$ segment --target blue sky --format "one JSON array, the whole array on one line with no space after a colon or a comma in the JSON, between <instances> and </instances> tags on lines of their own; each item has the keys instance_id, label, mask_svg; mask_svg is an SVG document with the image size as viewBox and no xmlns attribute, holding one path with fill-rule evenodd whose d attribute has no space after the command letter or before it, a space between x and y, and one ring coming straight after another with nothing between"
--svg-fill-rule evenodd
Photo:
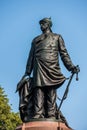
<instances>
[{"instance_id":1,"label":"blue sky","mask_svg":"<svg viewBox=\"0 0 87 130\"><path fill-rule=\"evenodd\" d=\"M70 87L70 89L67 100L63 103L61 110L67 119L71 127L72 127L76 130L86 130L87 128L87 121L86 117L87 109L87 105L86 101L87 97L87 89L86 85L87 81L86 77L87 73L87 59L86 61L87 53L87 1L85 0L51 0L43 0L45 1L40 0L34 1L36 0L0 0L0 85L4 88L6 93L8 96L10 103L12 106L13 111L17 112L18 110L18 102L19 98L17 92L15 95L16 86L18 82L21 78L25 71L26 62L28 57L29 50L30 50L31 43L32 39L41 33L40 28L38 22L41 19L45 17L49 17L51 16L53 22L53 26L52 28L53 32L60 34L61 34L64 39L66 46L72 60L75 65L79 64L81 71L79 74L79 81L77 82L74 77ZM60 62L61 68L63 73L68 77L71 73L66 70L61 61ZM67 83L66 83L62 86L63 87L57 90L57 91L60 97L62 96L65 89Z\"/></svg>"}]
</instances>

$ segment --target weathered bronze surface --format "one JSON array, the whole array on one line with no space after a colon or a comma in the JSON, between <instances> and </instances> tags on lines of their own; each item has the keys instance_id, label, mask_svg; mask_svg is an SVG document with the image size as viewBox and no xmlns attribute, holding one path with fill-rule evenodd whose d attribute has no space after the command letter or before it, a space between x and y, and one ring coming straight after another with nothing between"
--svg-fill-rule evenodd
<instances>
[{"instance_id":1,"label":"weathered bronze surface","mask_svg":"<svg viewBox=\"0 0 87 130\"><path fill-rule=\"evenodd\" d=\"M55 120L58 119L58 114L60 113L60 119L67 124L65 117L62 114L62 113L57 111L58 109L56 102L56 89L60 87L63 84L66 79L66 77L62 74L59 63L59 54L66 68L73 73L77 73L77 69L72 62L65 46L65 45L64 41L61 35L57 34L52 32L51 28L52 26L52 22L50 18L45 18L39 21L39 22L42 32L42 34L33 39L31 46L31 48L27 62L26 69L25 73L21 81L19 82L17 90L18 88L19 92L20 100L19 106L21 118L23 122L27 122L31 119L43 119L47 118ZM26 76L28 76L30 77L32 70L33 72L33 77L32 82L31 84L31 80L25 80L27 79Z\"/></svg>"}]
</instances>

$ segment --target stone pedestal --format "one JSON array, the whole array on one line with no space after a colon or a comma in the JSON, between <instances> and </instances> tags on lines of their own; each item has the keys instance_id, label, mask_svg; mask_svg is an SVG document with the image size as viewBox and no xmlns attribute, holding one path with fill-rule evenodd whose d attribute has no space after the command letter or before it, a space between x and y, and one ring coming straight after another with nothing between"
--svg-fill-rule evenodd
<instances>
[{"instance_id":1,"label":"stone pedestal","mask_svg":"<svg viewBox=\"0 0 87 130\"><path fill-rule=\"evenodd\" d=\"M16 128L16 130L71 130L71 129L67 127L64 123L60 122L50 121L33 121L35 122L30 121L32 122L24 123Z\"/></svg>"}]
</instances>

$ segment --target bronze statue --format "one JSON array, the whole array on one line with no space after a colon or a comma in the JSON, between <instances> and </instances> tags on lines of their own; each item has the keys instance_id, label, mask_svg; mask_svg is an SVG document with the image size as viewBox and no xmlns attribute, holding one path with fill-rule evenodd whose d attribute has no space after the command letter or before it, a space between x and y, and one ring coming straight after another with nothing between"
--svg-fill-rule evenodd
<instances>
[{"instance_id":1,"label":"bronze statue","mask_svg":"<svg viewBox=\"0 0 87 130\"><path fill-rule=\"evenodd\" d=\"M40 26L42 33L42 34L33 39L31 46L31 48L27 62L26 69L24 76L23 76L21 81L26 81L24 87L20 89L19 93L20 97L20 109L21 117L24 122L28 121L31 119L42 119L44 118L53 119L53 120L58 118L56 114L57 110L56 97L56 89L58 88L65 82L66 78L62 73L60 68L59 61L59 54L66 68L73 73L77 73L77 68L72 62L65 46L64 40L63 39L61 35L57 34L52 32L51 27L52 27L52 23L51 18L43 18L43 19L39 21ZM28 79L26 82L27 76L30 77L32 70L33 72L33 79L29 78ZM65 120L64 116L61 113L60 115L63 120ZM20 85L20 82L18 85L22 86L24 84ZM29 89L29 83L31 87Z\"/></svg>"}]
</instances>

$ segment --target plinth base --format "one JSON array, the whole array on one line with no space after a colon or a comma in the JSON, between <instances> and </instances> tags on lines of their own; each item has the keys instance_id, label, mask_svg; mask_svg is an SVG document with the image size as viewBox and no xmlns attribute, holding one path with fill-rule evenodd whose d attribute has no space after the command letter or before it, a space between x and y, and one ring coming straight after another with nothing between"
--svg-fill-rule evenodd
<instances>
[{"instance_id":1,"label":"plinth base","mask_svg":"<svg viewBox=\"0 0 87 130\"><path fill-rule=\"evenodd\" d=\"M66 126L65 123L60 122L48 121L34 121L36 122L32 122L24 123L16 128L16 130L72 130Z\"/></svg>"}]
</instances>

